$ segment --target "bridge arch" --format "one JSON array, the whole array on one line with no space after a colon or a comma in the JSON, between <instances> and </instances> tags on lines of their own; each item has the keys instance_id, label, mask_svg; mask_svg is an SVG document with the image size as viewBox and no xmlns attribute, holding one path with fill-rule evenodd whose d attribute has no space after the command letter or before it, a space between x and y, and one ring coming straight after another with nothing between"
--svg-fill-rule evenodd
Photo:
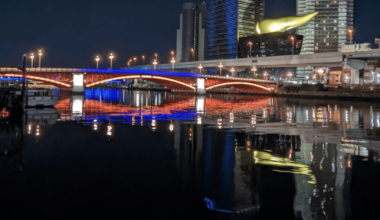
<instances>
[{"instance_id":1,"label":"bridge arch","mask_svg":"<svg viewBox=\"0 0 380 220\"><path fill-rule=\"evenodd\" d=\"M159 84L163 84L159 82L167 82L176 84L181 86L189 90L196 90L196 87L193 86L186 83L182 82L178 80L173 79L161 76L143 75L130 75L128 76L124 76L114 77L102 80L85 85L86 88L90 88L92 87L108 81L118 80L123 79L142 79L154 82Z\"/></svg>"},{"instance_id":2,"label":"bridge arch","mask_svg":"<svg viewBox=\"0 0 380 220\"><path fill-rule=\"evenodd\" d=\"M239 85L247 86L251 87L258 88L267 92L271 92L272 90L272 88L268 88L264 86L259 85L254 83L246 82L224 82L226 83L221 83L210 86L206 88L206 91L216 88L224 87L228 86Z\"/></svg>"},{"instance_id":3,"label":"bridge arch","mask_svg":"<svg viewBox=\"0 0 380 220\"><path fill-rule=\"evenodd\" d=\"M30 75L26 75L27 80L28 79L32 79L34 80L43 82L58 86L65 87L71 87L71 85L66 83L60 82L56 80L49 79L47 78L41 77ZM6 77L10 77L23 78L23 74L4 74L0 76Z\"/></svg>"}]
</instances>

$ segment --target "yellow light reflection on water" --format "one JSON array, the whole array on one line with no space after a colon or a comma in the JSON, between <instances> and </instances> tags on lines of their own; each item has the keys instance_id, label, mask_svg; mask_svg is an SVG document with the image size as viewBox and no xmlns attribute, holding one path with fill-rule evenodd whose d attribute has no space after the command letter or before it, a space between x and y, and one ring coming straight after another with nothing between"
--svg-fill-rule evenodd
<instances>
[{"instance_id":1,"label":"yellow light reflection on water","mask_svg":"<svg viewBox=\"0 0 380 220\"><path fill-rule=\"evenodd\" d=\"M303 174L309 176L310 176L311 180L307 182L310 184L316 184L316 178L312 173L308 165L297 163L288 158L283 158L274 156L271 154L266 152L258 151L254 151L254 155L253 156L256 164L266 165L271 166L280 167L284 167L293 168L290 170L278 170L274 169L274 171L279 172L298 174Z\"/></svg>"}]
</instances>

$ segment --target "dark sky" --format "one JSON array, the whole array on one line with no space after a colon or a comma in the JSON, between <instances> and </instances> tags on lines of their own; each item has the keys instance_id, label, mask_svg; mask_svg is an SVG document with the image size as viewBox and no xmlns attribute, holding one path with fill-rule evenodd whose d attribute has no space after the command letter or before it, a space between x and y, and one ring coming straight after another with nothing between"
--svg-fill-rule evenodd
<instances>
[{"instance_id":1,"label":"dark sky","mask_svg":"<svg viewBox=\"0 0 380 220\"><path fill-rule=\"evenodd\" d=\"M126 61L133 56L140 56L145 53L148 62L156 51L160 54L161 62L168 62L169 50L174 50L176 41L176 30L179 26L179 15L182 9L182 4L189 0L53 0L1 0L0 5L1 11L0 16L1 26L0 45L0 65L21 65L21 57L24 52L35 52L40 48L44 48L44 55L42 61L42 67L95 67L94 56L99 55L103 58L99 66L105 68L109 67L108 53L113 52L117 55L113 67L118 68L126 66ZM379 14L380 0L355 0L355 9L354 22L355 28L354 41L373 43L375 37L380 38ZM295 14L295 0L266 0L266 17L276 17Z\"/></svg>"}]
</instances>

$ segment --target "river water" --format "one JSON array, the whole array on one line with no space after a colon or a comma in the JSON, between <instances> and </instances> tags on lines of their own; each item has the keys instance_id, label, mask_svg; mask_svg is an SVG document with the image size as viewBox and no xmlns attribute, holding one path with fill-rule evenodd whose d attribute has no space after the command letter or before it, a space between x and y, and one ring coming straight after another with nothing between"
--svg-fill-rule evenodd
<instances>
[{"instance_id":1,"label":"river water","mask_svg":"<svg viewBox=\"0 0 380 220\"><path fill-rule=\"evenodd\" d=\"M133 91L113 89L91 89L80 95L60 94L60 101L54 108L30 109L24 115L5 108L0 110L0 219L241 219L379 219L378 212L380 197L380 105L375 102L283 98L222 94L208 94L204 96L148 91Z\"/></svg>"}]
</instances>

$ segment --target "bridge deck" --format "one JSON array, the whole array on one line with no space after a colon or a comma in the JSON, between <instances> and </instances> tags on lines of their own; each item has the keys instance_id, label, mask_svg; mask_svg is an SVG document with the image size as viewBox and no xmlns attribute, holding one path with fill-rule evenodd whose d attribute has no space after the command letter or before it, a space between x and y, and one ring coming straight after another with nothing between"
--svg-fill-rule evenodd
<instances>
[{"instance_id":1,"label":"bridge deck","mask_svg":"<svg viewBox=\"0 0 380 220\"><path fill-rule=\"evenodd\" d=\"M34 73L71 73L85 73L90 74L88 73L97 74L113 74L117 75L118 74L127 75L131 74L136 75L153 75L171 77L197 78L205 78L233 81L243 81L259 83L273 84L277 84L277 82L273 81L257 79L247 78L233 77L229 77L214 75L208 75L191 73L181 72L156 71L148 70L138 70L116 69L99 69L77 68L27 68L27 73L33 74ZM4 74L21 73L20 69L14 68L0 68L0 74Z\"/></svg>"}]
</instances>

